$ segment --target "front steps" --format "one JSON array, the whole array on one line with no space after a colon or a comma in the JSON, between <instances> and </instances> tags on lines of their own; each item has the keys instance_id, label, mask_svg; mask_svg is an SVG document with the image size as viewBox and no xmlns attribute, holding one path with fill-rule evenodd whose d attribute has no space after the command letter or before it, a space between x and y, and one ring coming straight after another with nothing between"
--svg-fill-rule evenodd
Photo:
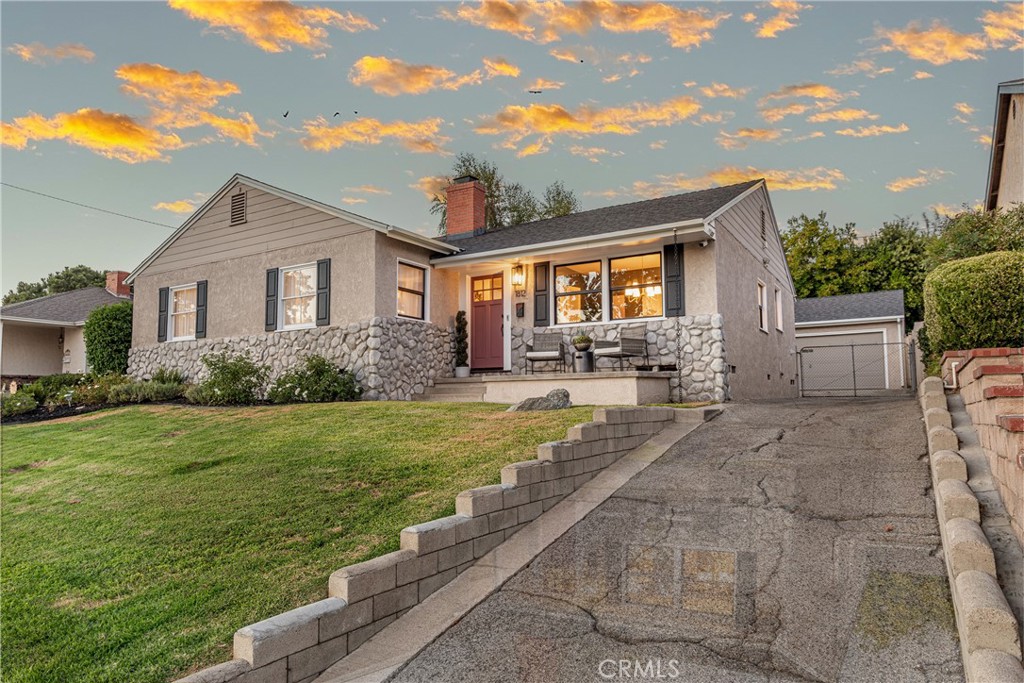
<instances>
[{"instance_id":1,"label":"front steps","mask_svg":"<svg viewBox=\"0 0 1024 683\"><path fill-rule=\"evenodd\" d=\"M430 387L417 399L428 402L483 402L485 388L482 379L478 377L468 378L448 378L436 379L434 387Z\"/></svg>"}]
</instances>

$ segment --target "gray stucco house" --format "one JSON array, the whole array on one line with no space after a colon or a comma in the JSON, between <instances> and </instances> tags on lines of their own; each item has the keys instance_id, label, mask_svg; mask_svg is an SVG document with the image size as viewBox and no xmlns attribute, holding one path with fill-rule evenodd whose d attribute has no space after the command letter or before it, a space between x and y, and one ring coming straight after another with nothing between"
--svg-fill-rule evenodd
<instances>
[{"instance_id":1,"label":"gray stucco house","mask_svg":"<svg viewBox=\"0 0 1024 683\"><path fill-rule=\"evenodd\" d=\"M474 177L459 178L448 190L448 235L434 239L345 211L237 174L129 275L136 299L130 373L144 378L161 366L178 368L194 378L202 374L201 355L222 350L251 353L278 373L308 353L320 353L355 372L370 399L411 400L453 373L453 319L459 309L469 316L470 363L473 370L524 376L526 348L540 332L558 332L567 342L582 331L599 340L615 339L624 329L647 338L647 358L630 358L634 371L651 371L671 384L674 398L685 400L796 396L797 392L793 289L764 180L615 206L484 232L484 188Z\"/></svg>"}]
</instances>

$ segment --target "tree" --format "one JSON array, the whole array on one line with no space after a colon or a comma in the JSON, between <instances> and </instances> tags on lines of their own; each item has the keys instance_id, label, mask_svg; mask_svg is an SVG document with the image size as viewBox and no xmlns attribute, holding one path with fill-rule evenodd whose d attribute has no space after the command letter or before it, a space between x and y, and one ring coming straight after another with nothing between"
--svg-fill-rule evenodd
<instances>
[{"instance_id":1,"label":"tree","mask_svg":"<svg viewBox=\"0 0 1024 683\"><path fill-rule=\"evenodd\" d=\"M87 362L91 371L97 375L113 373L123 374L127 372L129 351L131 346L132 330L132 302L126 301L120 303L104 306L93 310L86 319L84 329Z\"/></svg>"},{"instance_id":2,"label":"tree","mask_svg":"<svg viewBox=\"0 0 1024 683\"><path fill-rule=\"evenodd\" d=\"M805 298L838 295L863 291L857 241L853 223L848 223L844 226L832 225L828 222L826 214L823 210L817 217L809 217L804 214L789 219L788 228L781 236L788 264L794 280L797 298Z\"/></svg>"},{"instance_id":3,"label":"tree","mask_svg":"<svg viewBox=\"0 0 1024 683\"><path fill-rule=\"evenodd\" d=\"M66 267L61 271L51 273L37 283L19 282L16 289L9 291L3 298L2 303L6 305L54 294L85 288L105 285L106 271L96 270L84 265L78 265L73 267Z\"/></svg>"},{"instance_id":4,"label":"tree","mask_svg":"<svg viewBox=\"0 0 1024 683\"><path fill-rule=\"evenodd\" d=\"M446 186L451 184L453 179L468 175L476 177L484 187L486 200L485 215L485 229L490 230L500 227L517 225L535 220L566 215L580 210L580 203L572 190L567 189L560 180L546 187L542 200L538 200L536 196L521 183L507 181L493 162L477 158L473 153L458 153L449 176L445 176ZM445 235L447 214L446 198L442 192L434 195L431 201L430 213L440 216L439 233Z\"/></svg>"},{"instance_id":5,"label":"tree","mask_svg":"<svg viewBox=\"0 0 1024 683\"><path fill-rule=\"evenodd\" d=\"M908 327L922 319L924 314L923 291L925 277L928 271L927 250L931 240L921 229L917 223L907 218L898 218L893 221L886 221L878 232L868 237L859 249L860 273L860 285L863 291L904 290L905 311Z\"/></svg>"},{"instance_id":6,"label":"tree","mask_svg":"<svg viewBox=\"0 0 1024 683\"><path fill-rule=\"evenodd\" d=\"M935 214L933 220L927 222L936 235L928 250L931 269L950 260L967 258L997 251L1024 251L1024 204L1018 204L1009 210L1001 209L990 211L966 209L952 217Z\"/></svg>"}]
</instances>

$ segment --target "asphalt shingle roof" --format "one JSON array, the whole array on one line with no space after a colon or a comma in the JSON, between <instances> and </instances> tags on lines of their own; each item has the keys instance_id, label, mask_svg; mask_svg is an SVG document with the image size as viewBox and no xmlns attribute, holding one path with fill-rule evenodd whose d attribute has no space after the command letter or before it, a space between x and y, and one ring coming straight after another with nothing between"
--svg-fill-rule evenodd
<instances>
[{"instance_id":1,"label":"asphalt shingle roof","mask_svg":"<svg viewBox=\"0 0 1024 683\"><path fill-rule=\"evenodd\" d=\"M449 243L462 249L462 254L473 254L524 246L541 245L545 243L693 219L705 218L759 182L759 179L743 183L586 211L564 216L495 229L477 236L447 239Z\"/></svg>"},{"instance_id":2,"label":"asphalt shingle roof","mask_svg":"<svg viewBox=\"0 0 1024 683\"><path fill-rule=\"evenodd\" d=\"M899 316L904 315L904 293L902 289L894 290L803 299L796 299L795 304L795 318L797 323Z\"/></svg>"},{"instance_id":3,"label":"asphalt shingle roof","mask_svg":"<svg viewBox=\"0 0 1024 683\"><path fill-rule=\"evenodd\" d=\"M0 317L11 317L60 322L71 325L84 321L93 310L99 307L128 300L114 295L103 287L90 287L57 294L0 307Z\"/></svg>"}]
</instances>

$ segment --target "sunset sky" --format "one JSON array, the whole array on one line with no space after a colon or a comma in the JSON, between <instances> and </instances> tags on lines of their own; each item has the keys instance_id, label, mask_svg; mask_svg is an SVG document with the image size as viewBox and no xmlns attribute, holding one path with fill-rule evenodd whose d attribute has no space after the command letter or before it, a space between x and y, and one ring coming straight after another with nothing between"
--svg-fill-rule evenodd
<instances>
[{"instance_id":1,"label":"sunset sky","mask_svg":"<svg viewBox=\"0 0 1024 683\"><path fill-rule=\"evenodd\" d=\"M362 3L170 2L0 2L2 29L2 182L176 227L235 172L395 225L434 235L428 197L457 152L471 152L494 161L505 175L538 191L559 178L576 191L587 209L766 176L779 223L798 213L828 212L831 219L870 233L888 218L979 203L985 187L996 84L1024 73L1024 4L988 2L910 2L618 3L608 2ZM78 262L102 269L133 269L172 229L112 216L4 187L2 191L2 289Z\"/></svg>"}]
</instances>

